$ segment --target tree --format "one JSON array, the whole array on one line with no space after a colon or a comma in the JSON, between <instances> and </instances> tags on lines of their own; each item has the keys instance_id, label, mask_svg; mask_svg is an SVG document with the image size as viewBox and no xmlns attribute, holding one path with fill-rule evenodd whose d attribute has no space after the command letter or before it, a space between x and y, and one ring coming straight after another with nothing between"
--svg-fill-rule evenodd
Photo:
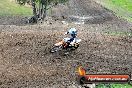
<instances>
[{"instance_id":1,"label":"tree","mask_svg":"<svg viewBox=\"0 0 132 88\"><path fill-rule=\"evenodd\" d=\"M19 3L17 4L24 5L27 3L31 2L31 0L15 0Z\"/></svg>"},{"instance_id":2,"label":"tree","mask_svg":"<svg viewBox=\"0 0 132 88\"><path fill-rule=\"evenodd\" d=\"M67 1L69 0L41 0L43 1L47 1L49 3L47 4L56 3L54 4L58 3L62 3ZM15 0L19 3L17 4L24 5L27 3L31 3L32 0ZM40 0L33 0L36 2L42 1Z\"/></svg>"},{"instance_id":3,"label":"tree","mask_svg":"<svg viewBox=\"0 0 132 88\"><path fill-rule=\"evenodd\" d=\"M67 1L69 0L17 0L17 2L21 5L25 5L27 3L32 3L33 10L33 14L34 16L32 18L34 22L37 22L39 20L44 20L45 16L46 18L47 10L55 5L59 4L57 3L62 3Z\"/></svg>"}]
</instances>

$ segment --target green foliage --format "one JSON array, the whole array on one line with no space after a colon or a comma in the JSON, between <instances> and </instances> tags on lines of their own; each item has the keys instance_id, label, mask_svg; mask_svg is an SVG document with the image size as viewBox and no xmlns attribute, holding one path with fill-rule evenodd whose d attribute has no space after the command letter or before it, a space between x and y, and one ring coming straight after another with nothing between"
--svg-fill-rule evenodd
<instances>
[{"instance_id":1,"label":"green foliage","mask_svg":"<svg viewBox=\"0 0 132 88\"><path fill-rule=\"evenodd\" d=\"M18 4L22 5L26 5L25 4L30 2L30 0L17 0Z\"/></svg>"},{"instance_id":2,"label":"green foliage","mask_svg":"<svg viewBox=\"0 0 132 88\"><path fill-rule=\"evenodd\" d=\"M47 4L54 3L63 3L69 0L34 0L36 2L44 1L45 3L47 1L49 3ZM18 4L23 5L27 3L30 3L32 1L30 0L17 0Z\"/></svg>"}]
</instances>

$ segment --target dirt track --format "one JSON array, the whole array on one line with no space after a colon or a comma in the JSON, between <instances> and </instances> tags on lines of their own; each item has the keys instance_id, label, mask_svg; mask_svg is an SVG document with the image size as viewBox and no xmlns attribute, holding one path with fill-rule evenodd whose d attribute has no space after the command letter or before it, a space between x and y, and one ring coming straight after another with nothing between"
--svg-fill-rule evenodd
<instances>
[{"instance_id":1,"label":"dirt track","mask_svg":"<svg viewBox=\"0 0 132 88\"><path fill-rule=\"evenodd\" d=\"M98 24L99 23L91 23L83 25L77 25L70 23L67 25L63 24L59 21L53 21L47 22L43 24L18 26L22 21L17 21L13 23L21 22L16 25L12 25L12 20L8 21L3 19L0 26L0 87L7 88L44 88L79 88L75 81L76 77L76 70L78 66L82 65L85 67L91 68L90 69L89 73L132 73L132 37L114 36L105 35L103 32L108 31L131 32L132 24L126 21L117 19L118 18L114 17L109 21L102 23ZM82 39L82 42L79 48L74 52L69 55L59 54L60 55L55 54L51 54L49 51L54 43L58 40L64 38L64 32L69 28L73 26L77 28L79 32L78 37ZM3 26L3 21L5 23Z\"/></svg>"},{"instance_id":2,"label":"dirt track","mask_svg":"<svg viewBox=\"0 0 132 88\"><path fill-rule=\"evenodd\" d=\"M79 36L82 40L82 44L81 45L77 51L71 53L71 55L64 56L63 54L57 55L51 54L49 51L50 49L57 39L59 39L64 38L61 35L63 34L67 27L68 26L62 25L62 27L53 27L50 29L47 27L44 29L44 26L26 26L22 27L16 26L11 26L9 31L7 25L3 31L0 35L0 53L1 51L0 57L1 55L0 64L0 72L1 78L0 80L1 84L0 86L9 87L31 87L31 88L39 86L40 87L53 87L57 88L60 87L62 88L66 86L72 86L72 83L75 83L75 74L76 68L80 65L86 66L86 67L90 68L89 74L90 73L128 73L132 72L132 56L131 58L132 52L132 38L128 37L119 37L103 35L99 33L87 32L85 31L87 30L81 30L80 28ZM28 31L27 28L31 28ZM52 30L55 29L57 30Z\"/></svg>"}]
</instances>

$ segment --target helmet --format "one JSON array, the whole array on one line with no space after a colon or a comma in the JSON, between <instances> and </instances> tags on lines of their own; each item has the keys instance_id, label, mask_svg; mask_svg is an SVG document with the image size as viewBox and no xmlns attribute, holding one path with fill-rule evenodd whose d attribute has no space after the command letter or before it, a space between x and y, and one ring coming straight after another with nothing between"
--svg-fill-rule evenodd
<instances>
[{"instance_id":1,"label":"helmet","mask_svg":"<svg viewBox=\"0 0 132 88\"><path fill-rule=\"evenodd\" d=\"M70 33L68 34L75 35L77 34L77 30L74 28L70 28L68 32Z\"/></svg>"}]
</instances>

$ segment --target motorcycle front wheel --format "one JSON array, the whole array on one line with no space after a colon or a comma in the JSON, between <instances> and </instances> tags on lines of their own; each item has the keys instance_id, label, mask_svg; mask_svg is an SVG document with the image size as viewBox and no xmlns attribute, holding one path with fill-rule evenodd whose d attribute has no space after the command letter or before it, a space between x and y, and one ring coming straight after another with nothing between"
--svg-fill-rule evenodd
<instances>
[{"instance_id":1,"label":"motorcycle front wheel","mask_svg":"<svg viewBox=\"0 0 132 88\"><path fill-rule=\"evenodd\" d=\"M55 46L49 51L52 53L58 52L61 48L61 46Z\"/></svg>"}]
</instances>

